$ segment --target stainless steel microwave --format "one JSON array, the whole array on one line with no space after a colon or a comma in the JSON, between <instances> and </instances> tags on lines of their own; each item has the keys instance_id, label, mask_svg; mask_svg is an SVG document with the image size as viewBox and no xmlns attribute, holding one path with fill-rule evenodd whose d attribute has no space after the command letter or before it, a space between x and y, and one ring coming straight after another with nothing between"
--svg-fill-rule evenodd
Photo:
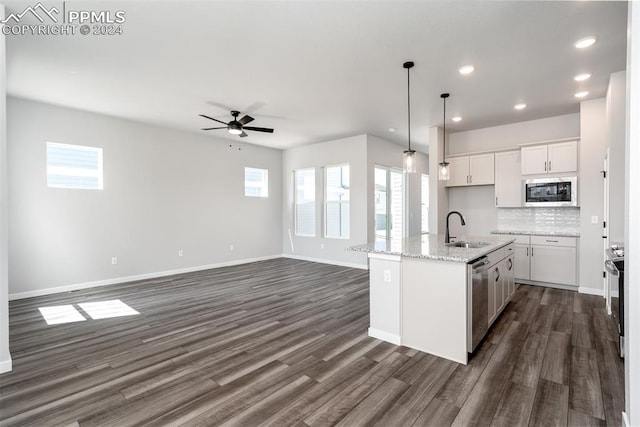
<instances>
[{"instance_id":1,"label":"stainless steel microwave","mask_svg":"<svg viewBox=\"0 0 640 427\"><path fill-rule=\"evenodd\" d=\"M526 207L563 207L578 206L578 200L577 177L555 177L553 178L545 178L527 179L523 180L523 200L522 205Z\"/></svg>"}]
</instances>

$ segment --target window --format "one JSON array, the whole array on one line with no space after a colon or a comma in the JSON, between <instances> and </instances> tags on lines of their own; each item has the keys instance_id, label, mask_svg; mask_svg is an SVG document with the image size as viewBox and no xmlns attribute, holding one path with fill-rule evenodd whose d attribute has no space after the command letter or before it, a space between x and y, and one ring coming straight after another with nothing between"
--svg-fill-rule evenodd
<instances>
[{"instance_id":1,"label":"window","mask_svg":"<svg viewBox=\"0 0 640 427\"><path fill-rule=\"evenodd\" d=\"M349 169L349 165L330 166L326 168L325 179L325 237L342 238L349 238L349 223L350 219L349 210L350 186Z\"/></svg>"},{"instance_id":2,"label":"window","mask_svg":"<svg viewBox=\"0 0 640 427\"><path fill-rule=\"evenodd\" d=\"M103 152L102 148L55 143L51 142L46 142L47 164L47 187L74 189L92 189L103 190Z\"/></svg>"},{"instance_id":3,"label":"window","mask_svg":"<svg viewBox=\"0 0 640 427\"><path fill-rule=\"evenodd\" d=\"M268 170L255 168L245 167L245 196L250 197L268 197Z\"/></svg>"},{"instance_id":4,"label":"window","mask_svg":"<svg viewBox=\"0 0 640 427\"><path fill-rule=\"evenodd\" d=\"M421 230L422 234L429 234L429 175L423 174L421 176Z\"/></svg>"},{"instance_id":5,"label":"window","mask_svg":"<svg viewBox=\"0 0 640 427\"><path fill-rule=\"evenodd\" d=\"M374 188L375 212L375 236L378 238L386 238L390 237L395 239L402 238L403 234L404 212L404 204L403 200L404 190L404 178L401 170L376 165L374 170L375 176Z\"/></svg>"},{"instance_id":6,"label":"window","mask_svg":"<svg viewBox=\"0 0 640 427\"><path fill-rule=\"evenodd\" d=\"M315 220L315 193L316 189L315 184L315 169L303 169L294 171L295 189L295 234L302 236L315 236L315 229L316 225Z\"/></svg>"}]
</instances>

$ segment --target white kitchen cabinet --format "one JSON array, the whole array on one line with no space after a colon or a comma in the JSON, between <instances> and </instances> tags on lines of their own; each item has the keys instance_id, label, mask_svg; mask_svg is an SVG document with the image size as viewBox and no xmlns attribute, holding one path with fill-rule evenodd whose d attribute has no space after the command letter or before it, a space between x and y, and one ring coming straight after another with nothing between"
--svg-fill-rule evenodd
<instances>
[{"instance_id":1,"label":"white kitchen cabinet","mask_svg":"<svg viewBox=\"0 0 640 427\"><path fill-rule=\"evenodd\" d=\"M463 156L459 157L448 158L449 166L450 177L446 184L447 187L456 186L464 186L468 185L469 169L469 156Z\"/></svg>"},{"instance_id":2,"label":"white kitchen cabinet","mask_svg":"<svg viewBox=\"0 0 640 427\"><path fill-rule=\"evenodd\" d=\"M510 245L503 249L503 259L490 268L489 273L488 304L488 323L490 326L506 306L515 290L515 286L513 274L514 265L513 262L513 245Z\"/></svg>"},{"instance_id":3,"label":"white kitchen cabinet","mask_svg":"<svg viewBox=\"0 0 640 427\"><path fill-rule=\"evenodd\" d=\"M568 141L568 142L522 147L521 152L521 171L522 175L530 175L554 173L577 172L577 141Z\"/></svg>"},{"instance_id":4,"label":"white kitchen cabinet","mask_svg":"<svg viewBox=\"0 0 640 427\"><path fill-rule=\"evenodd\" d=\"M576 254L575 239L571 238L550 238L542 236L532 236L531 241L530 272L530 280L535 281L546 282L567 285L576 285Z\"/></svg>"},{"instance_id":5,"label":"white kitchen cabinet","mask_svg":"<svg viewBox=\"0 0 640 427\"><path fill-rule=\"evenodd\" d=\"M520 244L516 243L514 246L514 277L517 279L529 280L530 276L530 264L529 260L530 244Z\"/></svg>"},{"instance_id":6,"label":"white kitchen cabinet","mask_svg":"<svg viewBox=\"0 0 640 427\"><path fill-rule=\"evenodd\" d=\"M548 145L548 172L551 173L576 172L578 168L577 159L577 141L570 141L570 142L551 144Z\"/></svg>"},{"instance_id":7,"label":"white kitchen cabinet","mask_svg":"<svg viewBox=\"0 0 640 427\"><path fill-rule=\"evenodd\" d=\"M574 286L578 283L576 279L577 263L576 249L577 245L576 239L572 237L533 236L517 235L514 247L514 276L516 280L527 282L540 282Z\"/></svg>"},{"instance_id":8,"label":"white kitchen cabinet","mask_svg":"<svg viewBox=\"0 0 640 427\"><path fill-rule=\"evenodd\" d=\"M495 153L495 203L496 207L522 207L521 157L521 153L519 149L513 151L501 152Z\"/></svg>"},{"instance_id":9,"label":"white kitchen cabinet","mask_svg":"<svg viewBox=\"0 0 640 427\"><path fill-rule=\"evenodd\" d=\"M494 153L487 153L475 155L446 158L450 165L450 178L446 185L449 187L458 186L485 185L489 185L494 184L495 177L494 174Z\"/></svg>"},{"instance_id":10,"label":"white kitchen cabinet","mask_svg":"<svg viewBox=\"0 0 640 427\"><path fill-rule=\"evenodd\" d=\"M543 174L547 173L547 153L548 155L547 145L524 147L521 150L521 175L539 174Z\"/></svg>"}]
</instances>

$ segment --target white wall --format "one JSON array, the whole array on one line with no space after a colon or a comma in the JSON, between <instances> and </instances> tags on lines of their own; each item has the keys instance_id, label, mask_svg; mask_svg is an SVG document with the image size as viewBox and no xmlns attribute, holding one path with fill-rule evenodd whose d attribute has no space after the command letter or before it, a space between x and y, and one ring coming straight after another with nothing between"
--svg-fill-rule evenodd
<instances>
[{"instance_id":1,"label":"white wall","mask_svg":"<svg viewBox=\"0 0 640 427\"><path fill-rule=\"evenodd\" d=\"M361 135L343 139L288 149L283 154L282 244L282 252L287 256L362 267L367 267L367 258L365 253L347 251L346 247L367 242L367 165L366 154L367 135ZM346 163L350 164L350 235L348 239L327 238L323 237L324 199L324 166ZM316 168L316 232L314 237L295 236L294 217L294 198L293 173L295 169Z\"/></svg>"},{"instance_id":2,"label":"white wall","mask_svg":"<svg viewBox=\"0 0 640 427\"><path fill-rule=\"evenodd\" d=\"M449 207L448 192L445 187L445 181L439 181L438 176L439 172L438 163L443 160L444 141L442 128L437 127L431 127L429 137L429 167L433 174L430 178L430 190L429 194L430 202L430 206L429 229L431 234L445 234L445 220Z\"/></svg>"},{"instance_id":3,"label":"white wall","mask_svg":"<svg viewBox=\"0 0 640 427\"><path fill-rule=\"evenodd\" d=\"M615 190L624 188L625 168L625 125L626 91L625 84L626 74L624 70L611 75L607 92L607 140L609 148L609 184L611 188L609 206L609 233L610 241L624 242L624 192Z\"/></svg>"},{"instance_id":4,"label":"white wall","mask_svg":"<svg viewBox=\"0 0 640 427\"><path fill-rule=\"evenodd\" d=\"M486 128L454 133L450 134L447 154L457 154L489 150L495 150L511 148L521 144L559 139L580 137L580 117L578 113L559 116Z\"/></svg>"},{"instance_id":5,"label":"white wall","mask_svg":"<svg viewBox=\"0 0 640 427\"><path fill-rule=\"evenodd\" d=\"M9 322L8 307L8 209L7 204L8 200L7 189L7 152L6 129L6 59L5 36L0 33L0 373L10 371L12 367L12 363L9 348L9 330L8 326ZM0 4L0 19L4 19L4 6Z\"/></svg>"},{"instance_id":6,"label":"white wall","mask_svg":"<svg viewBox=\"0 0 640 427\"><path fill-rule=\"evenodd\" d=\"M452 211L456 210L463 214L467 226L462 227L459 220L456 216L452 216L450 222L450 235L458 237L462 235L475 236L480 236L487 235L498 228L497 225L498 210L495 206L495 196L494 185L488 186L458 187L449 188L449 210Z\"/></svg>"},{"instance_id":7,"label":"white wall","mask_svg":"<svg viewBox=\"0 0 640 427\"><path fill-rule=\"evenodd\" d=\"M281 253L281 216L282 160L281 151L245 144L232 143L215 137L181 132L91 113L13 98L8 98L9 197L9 219L11 226L9 240L9 293L22 296L41 293L47 289L127 277L277 255ZM104 190L75 190L48 188L46 184L46 141L102 147L104 151ZM244 196L244 166L269 169L269 198L249 198ZM111 257L118 257L118 265L111 265ZM185 252L183 258L176 255L179 248Z\"/></svg>"},{"instance_id":8,"label":"white wall","mask_svg":"<svg viewBox=\"0 0 640 427\"><path fill-rule=\"evenodd\" d=\"M606 98L581 102L580 124L579 163L580 174L579 196L580 212L579 285L582 291L594 290L599 293L603 292L602 276L604 260L604 254L602 234L602 219L604 211L603 178L601 173L607 144ZM595 225L591 220L591 216L597 216L599 220Z\"/></svg>"},{"instance_id":9,"label":"white wall","mask_svg":"<svg viewBox=\"0 0 640 427\"><path fill-rule=\"evenodd\" d=\"M626 113L626 163L625 190L626 194L625 213L625 298L626 302L625 323L626 346L625 351L625 410L627 418L627 425L640 425L640 264L640 210L640 142L640 7L637 2L629 2L627 52L627 72L626 90L627 94Z\"/></svg>"}]
</instances>

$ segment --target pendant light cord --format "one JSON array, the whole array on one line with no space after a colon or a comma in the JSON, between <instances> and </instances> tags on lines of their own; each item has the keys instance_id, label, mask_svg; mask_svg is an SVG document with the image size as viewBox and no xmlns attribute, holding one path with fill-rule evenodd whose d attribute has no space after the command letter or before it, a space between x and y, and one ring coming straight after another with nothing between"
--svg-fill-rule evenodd
<instances>
[{"instance_id":1,"label":"pendant light cord","mask_svg":"<svg viewBox=\"0 0 640 427\"><path fill-rule=\"evenodd\" d=\"M445 159L446 149L446 99L451 95L448 93L444 93L440 95L443 100L443 155L443 159L441 165L445 165L447 164Z\"/></svg>"},{"instance_id":2,"label":"pendant light cord","mask_svg":"<svg viewBox=\"0 0 640 427\"><path fill-rule=\"evenodd\" d=\"M407 102L408 108L408 150L411 151L411 129L410 100L410 69L408 66L407 71L407 90L408 98L407 96L408 104Z\"/></svg>"}]
</instances>

